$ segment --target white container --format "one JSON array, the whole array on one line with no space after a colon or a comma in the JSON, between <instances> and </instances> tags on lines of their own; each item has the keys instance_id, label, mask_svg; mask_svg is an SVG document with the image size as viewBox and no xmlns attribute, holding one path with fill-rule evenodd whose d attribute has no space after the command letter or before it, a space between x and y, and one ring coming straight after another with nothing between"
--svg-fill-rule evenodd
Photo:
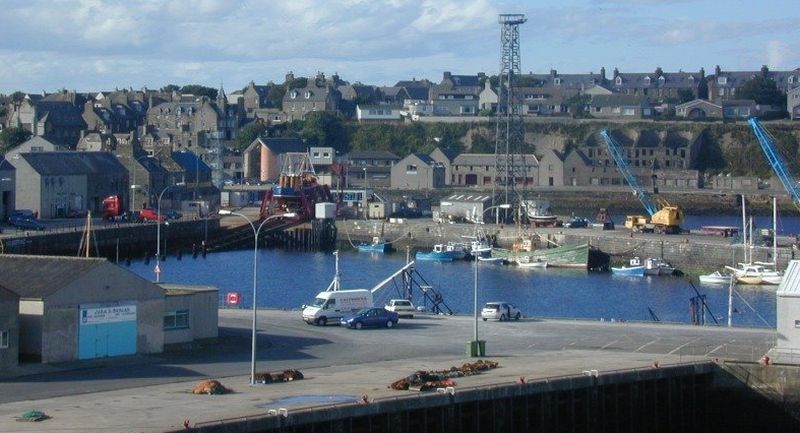
<instances>
[{"instance_id":1,"label":"white container","mask_svg":"<svg viewBox=\"0 0 800 433\"><path fill-rule=\"evenodd\" d=\"M325 203L316 203L315 208L315 215L316 219L334 219L336 215L336 203Z\"/></svg>"}]
</instances>

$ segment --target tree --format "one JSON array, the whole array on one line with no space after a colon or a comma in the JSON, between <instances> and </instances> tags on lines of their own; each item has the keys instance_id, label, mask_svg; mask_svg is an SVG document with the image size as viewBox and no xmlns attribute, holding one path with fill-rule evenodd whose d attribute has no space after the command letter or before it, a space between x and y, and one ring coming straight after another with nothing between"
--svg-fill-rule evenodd
<instances>
[{"instance_id":1,"label":"tree","mask_svg":"<svg viewBox=\"0 0 800 433\"><path fill-rule=\"evenodd\" d=\"M286 91L286 85L274 85L270 87L267 98L268 98L271 107L278 108L282 108L282 101Z\"/></svg>"},{"instance_id":2,"label":"tree","mask_svg":"<svg viewBox=\"0 0 800 433\"><path fill-rule=\"evenodd\" d=\"M186 94L192 94L198 96L205 96L211 99L211 100L215 100L217 96L218 90L213 88L204 86L197 84L193 84L189 85L186 85L181 88L179 92Z\"/></svg>"},{"instance_id":3,"label":"tree","mask_svg":"<svg viewBox=\"0 0 800 433\"><path fill-rule=\"evenodd\" d=\"M470 151L472 153L495 153L495 140L487 138L485 135L477 132L473 132L471 136L472 145Z\"/></svg>"},{"instance_id":4,"label":"tree","mask_svg":"<svg viewBox=\"0 0 800 433\"><path fill-rule=\"evenodd\" d=\"M173 84L168 84L160 89L160 92L165 93L171 93L180 90L180 86Z\"/></svg>"},{"instance_id":5,"label":"tree","mask_svg":"<svg viewBox=\"0 0 800 433\"><path fill-rule=\"evenodd\" d=\"M756 76L746 82L738 93L738 98L745 99L753 99L757 104L776 105L784 105L786 100L786 95L778 89L774 80L761 76Z\"/></svg>"},{"instance_id":6,"label":"tree","mask_svg":"<svg viewBox=\"0 0 800 433\"><path fill-rule=\"evenodd\" d=\"M248 124L237 130L235 142L235 146L238 150L242 151L246 148L257 138L266 132L267 128L262 122L256 121Z\"/></svg>"},{"instance_id":7,"label":"tree","mask_svg":"<svg viewBox=\"0 0 800 433\"><path fill-rule=\"evenodd\" d=\"M591 96L584 94L576 94L569 98L566 102L570 113L576 118L582 118L589 117L586 108L591 100Z\"/></svg>"},{"instance_id":8,"label":"tree","mask_svg":"<svg viewBox=\"0 0 800 433\"><path fill-rule=\"evenodd\" d=\"M12 128L7 128L0 132L0 150L3 154L28 140L31 134L22 128L10 127Z\"/></svg>"},{"instance_id":9,"label":"tree","mask_svg":"<svg viewBox=\"0 0 800 433\"><path fill-rule=\"evenodd\" d=\"M327 111L320 111L307 114L300 135L310 143L319 146L331 147L340 152L347 152L348 142L348 134L341 116Z\"/></svg>"},{"instance_id":10,"label":"tree","mask_svg":"<svg viewBox=\"0 0 800 433\"><path fill-rule=\"evenodd\" d=\"M307 78L303 77L298 77L285 83L285 87L287 90L290 89L303 88L307 86L308 80Z\"/></svg>"}]
</instances>

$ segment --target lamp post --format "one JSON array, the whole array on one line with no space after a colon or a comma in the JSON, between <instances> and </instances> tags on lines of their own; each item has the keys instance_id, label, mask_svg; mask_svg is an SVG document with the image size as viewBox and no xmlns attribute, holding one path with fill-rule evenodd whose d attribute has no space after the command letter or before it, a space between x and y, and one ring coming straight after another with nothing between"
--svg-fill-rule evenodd
<instances>
[{"instance_id":1,"label":"lamp post","mask_svg":"<svg viewBox=\"0 0 800 433\"><path fill-rule=\"evenodd\" d=\"M473 336L473 340L469 342L469 355L473 357L478 356L485 356L485 342L483 348L479 339L478 328L479 319L478 308L478 260L479 253L476 248L473 248L474 264L473 305L473 317L474 323ZM508 209L511 208L511 204L499 204L501 205L492 206L484 210L481 214L481 218L475 218L475 231L477 234L477 226L479 223L479 219L482 223L484 213L494 208Z\"/></svg>"},{"instance_id":2,"label":"lamp post","mask_svg":"<svg viewBox=\"0 0 800 433\"><path fill-rule=\"evenodd\" d=\"M173 187L182 186L186 184L183 182L179 182L173 185L169 185L163 189L159 195L157 203L157 213L156 217L157 221L157 242L156 263L154 271L156 275L156 283L160 282L160 275L161 271L160 266L160 261L161 257L160 252L161 241L160 243L161 221L162 217L161 210L161 200L163 196L166 191Z\"/></svg>"},{"instance_id":3,"label":"lamp post","mask_svg":"<svg viewBox=\"0 0 800 433\"><path fill-rule=\"evenodd\" d=\"M222 216L233 215L240 217L247 221L254 233L253 273L252 314L251 356L250 377L250 384L255 385L256 357L256 337L257 315L257 268L258 246L258 239L260 231L267 221L276 218L293 218L297 215L294 213L289 213L277 215L273 215L264 219L257 228L249 218L241 213L221 209L217 212Z\"/></svg>"},{"instance_id":4,"label":"lamp post","mask_svg":"<svg viewBox=\"0 0 800 433\"><path fill-rule=\"evenodd\" d=\"M363 166L364 178L364 186L363 203L363 207L364 217L366 220L368 215L367 208L367 168Z\"/></svg>"}]
</instances>

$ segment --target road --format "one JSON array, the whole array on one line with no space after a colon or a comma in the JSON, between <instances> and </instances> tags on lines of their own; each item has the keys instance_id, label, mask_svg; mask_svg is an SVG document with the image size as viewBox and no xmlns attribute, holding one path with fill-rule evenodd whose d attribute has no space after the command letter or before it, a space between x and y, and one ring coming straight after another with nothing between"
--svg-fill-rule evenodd
<instances>
[{"instance_id":1,"label":"road","mask_svg":"<svg viewBox=\"0 0 800 433\"><path fill-rule=\"evenodd\" d=\"M479 322L479 338L487 341L488 356L543 356L554 360L553 367L538 366L542 375L558 373L558 358L573 353L595 353L613 359L613 353L643 355L654 361L692 359L699 357L756 361L775 344L775 331L766 329L703 327L646 323L522 319L518 322ZM389 361L407 362L409 371L414 371L422 360L463 357L466 342L472 339L473 323L471 317L422 315L411 319L401 319L399 326L391 329L351 330L336 326L318 327L305 324L300 318L300 312L267 310L259 314L258 371L275 371L292 368L301 370L315 368L352 369L359 365ZM220 337L218 343L188 351L179 351L150 356L140 356L53 365L36 365L22 367L35 374L0 380L0 404L106 391L131 389L169 383L193 381L207 377L223 378L248 374L250 358L250 313L245 310L220 310ZM615 369L613 363L605 369Z\"/></svg>"}]
</instances>

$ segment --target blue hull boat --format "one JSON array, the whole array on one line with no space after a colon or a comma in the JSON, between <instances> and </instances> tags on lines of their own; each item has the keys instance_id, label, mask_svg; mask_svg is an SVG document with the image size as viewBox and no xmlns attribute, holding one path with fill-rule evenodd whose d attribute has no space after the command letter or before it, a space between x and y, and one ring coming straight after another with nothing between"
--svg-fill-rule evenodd
<instances>
[{"instance_id":1,"label":"blue hull boat","mask_svg":"<svg viewBox=\"0 0 800 433\"><path fill-rule=\"evenodd\" d=\"M438 261L451 261L464 259L466 256L466 250L463 245L450 243L446 245L438 244L434 246L433 250L428 252L418 251L415 255L415 260Z\"/></svg>"},{"instance_id":2,"label":"blue hull boat","mask_svg":"<svg viewBox=\"0 0 800 433\"><path fill-rule=\"evenodd\" d=\"M642 264L639 257L635 257L630 260L630 266L616 267L612 267L611 270L613 275L626 276L634 276L643 277L645 274L645 265Z\"/></svg>"},{"instance_id":3,"label":"blue hull boat","mask_svg":"<svg viewBox=\"0 0 800 433\"><path fill-rule=\"evenodd\" d=\"M385 243L371 244L362 243L357 246L359 252L376 253L384 253L388 252L389 244Z\"/></svg>"}]
</instances>

